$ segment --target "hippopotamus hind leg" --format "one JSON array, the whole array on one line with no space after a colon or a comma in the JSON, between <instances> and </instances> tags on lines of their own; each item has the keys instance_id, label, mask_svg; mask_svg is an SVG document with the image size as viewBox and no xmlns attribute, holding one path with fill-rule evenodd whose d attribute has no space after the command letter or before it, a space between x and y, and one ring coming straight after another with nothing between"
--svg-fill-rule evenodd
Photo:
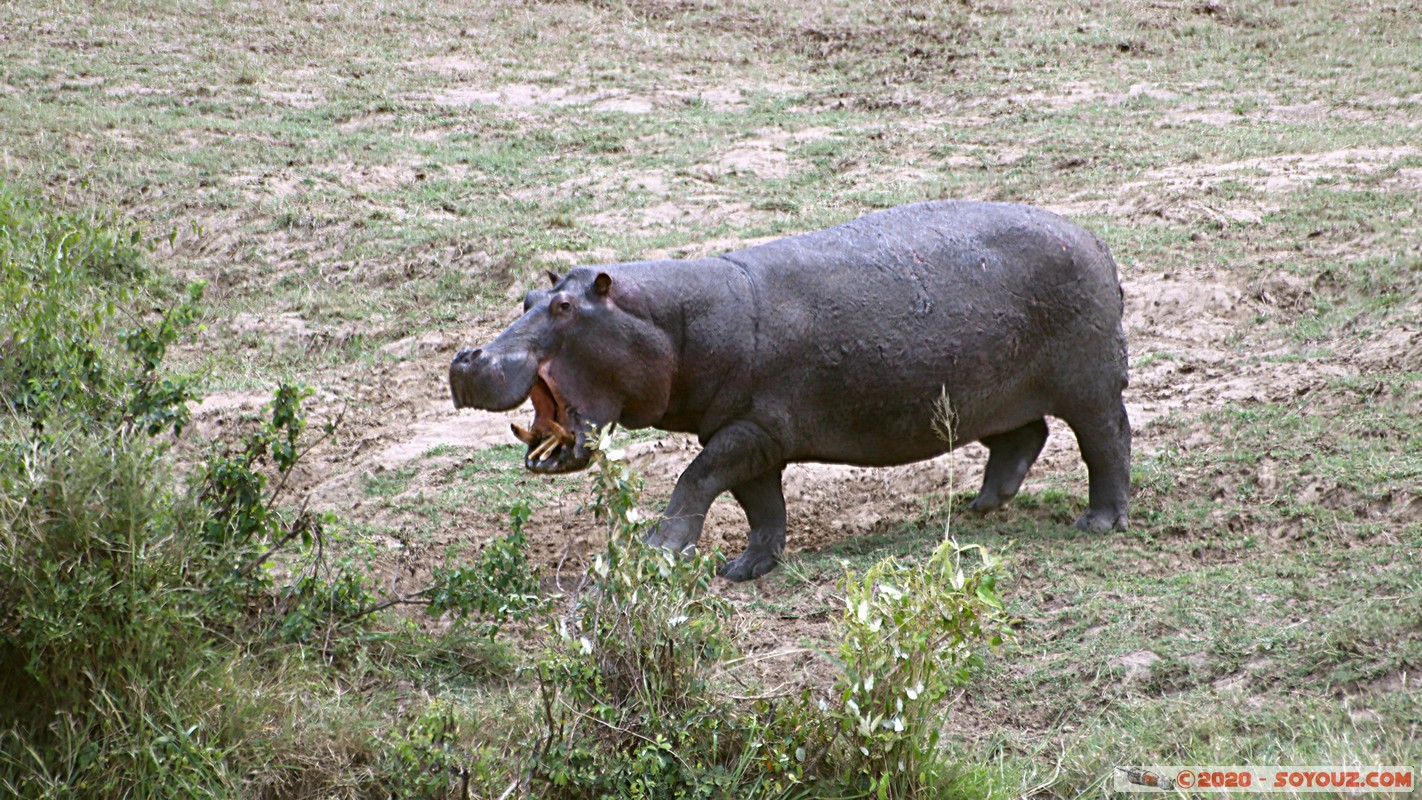
<instances>
[{"instance_id":1,"label":"hippopotamus hind leg","mask_svg":"<svg viewBox=\"0 0 1422 800\"><path fill-rule=\"evenodd\" d=\"M1018 428L1002 433L984 437L980 441L990 449L989 458L985 468L982 488L970 506L970 510L981 513L996 510L1017 494L1028 471L1041 452L1048 436L1048 429L1044 419L1040 418Z\"/></svg>"},{"instance_id":2,"label":"hippopotamus hind leg","mask_svg":"<svg viewBox=\"0 0 1422 800\"><path fill-rule=\"evenodd\" d=\"M782 467L776 467L769 472L731 488L732 494L745 511L751 529L747 548L741 555L725 564L719 573L731 581L742 581L756 578L772 570L777 564L785 544L787 521L786 508L782 485Z\"/></svg>"},{"instance_id":3,"label":"hippopotamus hind leg","mask_svg":"<svg viewBox=\"0 0 1422 800\"><path fill-rule=\"evenodd\" d=\"M1131 430L1123 403L1117 398L1103 406L1097 413L1081 418L1073 417L1066 419L1076 435L1089 475L1089 508L1073 525L1078 529L1098 533L1113 530L1126 530L1128 526L1128 502L1130 471Z\"/></svg>"}]
</instances>

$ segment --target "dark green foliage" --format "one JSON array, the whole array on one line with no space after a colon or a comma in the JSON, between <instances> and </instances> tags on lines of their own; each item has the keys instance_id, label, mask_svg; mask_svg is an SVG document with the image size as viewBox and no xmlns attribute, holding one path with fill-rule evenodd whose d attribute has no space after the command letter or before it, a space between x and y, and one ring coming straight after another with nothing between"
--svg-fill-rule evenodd
<instances>
[{"instance_id":1,"label":"dark green foliage","mask_svg":"<svg viewBox=\"0 0 1422 800\"><path fill-rule=\"evenodd\" d=\"M239 448L220 442L199 470L200 494L203 505L211 511L204 527L204 537L211 543L233 543L244 549L278 539L285 525L281 515L267 495L268 475L260 469L270 460L279 475L286 475L297 461L296 443L306 424L299 410L300 401L311 393L307 388L282 384L277 390L272 405L271 419L246 436ZM313 525L306 523L298 528L304 544L309 544Z\"/></svg>"},{"instance_id":2,"label":"dark green foliage","mask_svg":"<svg viewBox=\"0 0 1422 800\"><path fill-rule=\"evenodd\" d=\"M512 531L508 536L493 539L482 549L476 561L467 565L442 566L434 570L431 586L422 593L429 603L427 612L435 617L449 615L458 625L476 620L482 627L482 633L491 637L498 634L501 625L510 618L521 619L544 607L536 572L528 560L522 527L532 513L526 501L517 501L510 515Z\"/></svg>"},{"instance_id":3,"label":"dark green foliage","mask_svg":"<svg viewBox=\"0 0 1422 800\"><path fill-rule=\"evenodd\" d=\"M148 302L136 236L117 236L78 217L49 215L0 184L0 320L4 321L0 383L8 407L0 416L0 712L0 794L28 797L167 797L237 795L244 764L261 763L268 709L253 698L264 686L234 687L238 662L274 657L287 642L329 641L338 634L358 641L375 628L373 612L396 603L377 603L369 553L352 547L331 558L322 545L331 518L283 503L288 477L305 452L304 386L280 384L264 417L235 442L218 442L195 465L178 467L160 434L182 432L192 394L189 379L165 373L164 355L200 318L201 287L194 285L176 305L155 312L153 325L119 330L116 303ZM530 610L536 586L517 530L514 536L493 542L472 566L451 566L427 591L431 613L493 620L483 632L492 637L501 622ZM426 748L439 737L411 735Z\"/></svg>"},{"instance_id":4,"label":"dark green foliage","mask_svg":"<svg viewBox=\"0 0 1422 800\"><path fill-rule=\"evenodd\" d=\"M22 796L41 796L67 788L79 796L116 796L131 788L139 796L164 796L136 790L148 784L174 789L182 783L165 783L174 758L213 761L215 725L201 725L223 660L204 629L202 596L192 593L206 558L194 538L183 535L199 518L199 509L189 500L170 491L171 479L156 451L118 432L87 432L77 425L52 425L44 439L13 418L5 422L3 433L10 446L29 444L27 459L6 462L3 471L4 504L0 555L0 653L24 674L10 690L13 714L0 719L8 746L0 747L0 788L9 787Z\"/></svg>"},{"instance_id":5,"label":"dark green foliage","mask_svg":"<svg viewBox=\"0 0 1422 800\"><path fill-rule=\"evenodd\" d=\"M148 300L143 290L149 273L142 267L143 241L138 229L122 229L76 214L49 215L21 193L0 182L0 326L0 395L14 412L27 416L36 427L43 428L52 415L76 413L113 425L130 426L154 435L167 428L178 434L188 419L186 403L193 395L189 381L159 374L164 354L198 319L202 285L189 286L187 300L161 313L153 326L119 330L117 319Z\"/></svg>"}]
</instances>

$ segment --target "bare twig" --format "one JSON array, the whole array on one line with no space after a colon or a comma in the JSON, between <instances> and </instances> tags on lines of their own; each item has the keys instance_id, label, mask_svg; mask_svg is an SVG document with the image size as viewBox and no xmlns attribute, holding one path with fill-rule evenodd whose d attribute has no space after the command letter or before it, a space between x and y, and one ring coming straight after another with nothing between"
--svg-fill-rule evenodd
<instances>
[{"instance_id":1,"label":"bare twig","mask_svg":"<svg viewBox=\"0 0 1422 800\"><path fill-rule=\"evenodd\" d=\"M420 597L435 587L431 586L420 590L412 595L395 595L353 615L352 619L357 619L396 605L430 605L433 601Z\"/></svg>"},{"instance_id":2,"label":"bare twig","mask_svg":"<svg viewBox=\"0 0 1422 800\"><path fill-rule=\"evenodd\" d=\"M757 656L743 656L722 662L712 677L719 677L734 668L780 657L810 653L819 653L819 649L809 648L796 648L788 650L780 650Z\"/></svg>"},{"instance_id":3,"label":"bare twig","mask_svg":"<svg viewBox=\"0 0 1422 800\"><path fill-rule=\"evenodd\" d=\"M727 693L725 696L733 700L740 701L752 701L776 699L794 695L795 691L780 691L784 688L791 685L791 681L786 681L776 687L769 693L757 695L743 696L735 695Z\"/></svg>"},{"instance_id":4,"label":"bare twig","mask_svg":"<svg viewBox=\"0 0 1422 800\"><path fill-rule=\"evenodd\" d=\"M580 711L574 708L565 701L559 700L562 705L580 719L586 719L603 726L613 731L639 739L655 746L657 742L651 738L635 731L620 727L611 723ZM690 769L690 765L674 750L667 750L685 769Z\"/></svg>"}]
</instances>

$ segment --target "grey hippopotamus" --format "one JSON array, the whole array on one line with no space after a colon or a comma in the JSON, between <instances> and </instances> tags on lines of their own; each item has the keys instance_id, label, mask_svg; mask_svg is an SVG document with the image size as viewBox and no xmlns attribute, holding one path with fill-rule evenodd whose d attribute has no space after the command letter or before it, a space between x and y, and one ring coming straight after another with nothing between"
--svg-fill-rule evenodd
<instances>
[{"instance_id":1,"label":"grey hippopotamus","mask_svg":"<svg viewBox=\"0 0 1422 800\"><path fill-rule=\"evenodd\" d=\"M529 446L525 467L537 473L564 473L588 466L590 433L607 423L694 433L704 448L678 479L667 508L647 541L679 552L696 544L710 503L728 489L744 509L751 529L747 550L722 568L733 581L755 578L774 568L784 548L787 521L781 474L787 463L811 461L885 467L932 458L966 442L980 441L990 450L982 485L970 508L985 513L1014 497L1049 435L1045 416L1061 418L1074 430L1089 473L1089 503L1075 527L1096 532L1127 528L1131 431L1121 395L1127 384L1127 350L1122 328L1122 296L1115 263L1101 239L1051 212L1017 204L935 201L892 208L830 228L708 258L580 266L525 296L524 314L490 344L456 354L449 375L455 408L512 409L531 397L535 415L529 430L514 425L514 434ZM956 420L951 444L935 433L935 408L946 391Z\"/></svg>"}]
</instances>

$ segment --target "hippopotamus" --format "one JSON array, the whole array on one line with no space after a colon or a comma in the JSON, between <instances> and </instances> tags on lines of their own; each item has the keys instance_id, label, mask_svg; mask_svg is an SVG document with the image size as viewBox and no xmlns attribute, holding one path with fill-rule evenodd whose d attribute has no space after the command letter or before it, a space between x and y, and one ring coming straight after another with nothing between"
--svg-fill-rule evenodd
<instances>
[{"instance_id":1,"label":"hippopotamus","mask_svg":"<svg viewBox=\"0 0 1422 800\"><path fill-rule=\"evenodd\" d=\"M458 351L448 373L455 407L509 410L531 398L535 417L528 429L514 424L512 433L528 447L524 466L535 473L565 473L587 467L596 430L608 424L696 434L703 449L678 478L666 509L646 541L681 553L696 545L711 501L728 490L745 511L750 529L746 550L721 568L729 580L754 579L776 567L785 545L787 518L781 473L789 462L822 462L882 467L925 460L976 440L989 449L982 485L969 508L980 513L996 510L1015 495L1047 440L1049 415L1071 427L1089 474L1089 502L1074 527L1093 532L1127 529L1131 430L1121 394L1127 385L1127 350L1122 328L1122 293L1114 260L1101 239L1056 214L1023 204L933 201L891 208L833 227L707 258L578 266L524 297L523 314L488 345ZM941 435L934 418L945 396L952 416L951 441Z\"/></svg>"}]
</instances>

